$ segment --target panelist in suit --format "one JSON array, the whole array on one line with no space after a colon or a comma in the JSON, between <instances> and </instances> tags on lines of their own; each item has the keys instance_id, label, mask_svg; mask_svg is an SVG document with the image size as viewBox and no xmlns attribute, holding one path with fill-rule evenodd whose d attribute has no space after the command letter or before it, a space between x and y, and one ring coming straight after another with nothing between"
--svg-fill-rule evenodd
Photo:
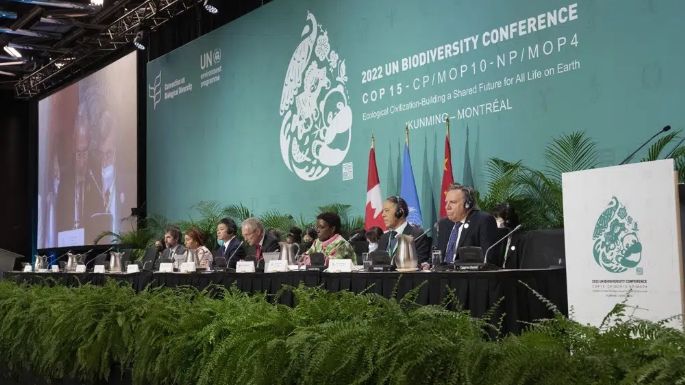
<instances>
[{"instance_id":1,"label":"panelist in suit","mask_svg":"<svg viewBox=\"0 0 685 385\"><path fill-rule=\"evenodd\" d=\"M386 233L383 233L378 241L378 250L387 250L391 256L395 254L398 248L397 236L401 234L409 235L416 239L415 244L416 251L419 264L430 261L430 244L429 239L425 235L420 238L417 238L424 232L421 228L408 223L407 218L409 211L408 205L404 199L398 196L390 196L384 201L382 211L382 218L387 229Z\"/></svg>"},{"instance_id":2,"label":"panelist in suit","mask_svg":"<svg viewBox=\"0 0 685 385\"><path fill-rule=\"evenodd\" d=\"M237 224L230 218L223 218L218 223L216 231L218 245L219 247L213 251L214 257L225 257L228 267L229 268L235 268L236 261L244 259L246 253L241 241L237 237Z\"/></svg>"},{"instance_id":3,"label":"panelist in suit","mask_svg":"<svg viewBox=\"0 0 685 385\"><path fill-rule=\"evenodd\" d=\"M185 252L185 247L180 244L181 231L178 227L173 225L169 226L165 229L164 241L166 248L161 255L161 260L169 260L177 264L176 261L180 261L182 259Z\"/></svg>"},{"instance_id":4,"label":"panelist in suit","mask_svg":"<svg viewBox=\"0 0 685 385\"><path fill-rule=\"evenodd\" d=\"M252 257L258 264L263 258L263 253L270 252L279 251L280 247L279 240L265 232L264 226L260 220L254 217L244 219L241 226L241 230L244 240L249 244L250 248L246 253L248 257Z\"/></svg>"},{"instance_id":5,"label":"panelist in suit","mask_svg":"<svg viewBox=\"0 0 685 385\"><path fill-rule=\"evenodd\" d=\"M447 217L441 219L438 223L438 246L442 253L445 263L452 263L459 260L459 247L470 246L480 246L485 254L488 248L497 241L497 224L495 218L491 215L476 208L475 192L472 188L457 184L453 184L448 189L445 198ZM488 257L488 262L496 265L501 266L500 256L492 252Z\"/></svg>"}]
</instances>

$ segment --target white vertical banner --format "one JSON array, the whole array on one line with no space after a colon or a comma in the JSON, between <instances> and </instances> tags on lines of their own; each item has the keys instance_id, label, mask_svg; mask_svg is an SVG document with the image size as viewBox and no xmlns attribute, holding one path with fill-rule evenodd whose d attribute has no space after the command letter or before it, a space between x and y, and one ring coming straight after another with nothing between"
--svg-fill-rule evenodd
<instances>
[{"instance_id":1,"label":"white vertical banner","mask_svg":"<svg viewBox=\"0 0 685 385\"><path fill-rule=\"evenodd\" d=\"M683 272L680 237L679 205L677 191L677 177L672 159L655 161L567 173L562 174L566 261L567 269L568 304L574 320L598 326L616 304L624 301L632 308L627 312L638 318L657 321L683 313ZM675 320L669 324L682 329L682 320Z\"/></svg>"}]
</instances>

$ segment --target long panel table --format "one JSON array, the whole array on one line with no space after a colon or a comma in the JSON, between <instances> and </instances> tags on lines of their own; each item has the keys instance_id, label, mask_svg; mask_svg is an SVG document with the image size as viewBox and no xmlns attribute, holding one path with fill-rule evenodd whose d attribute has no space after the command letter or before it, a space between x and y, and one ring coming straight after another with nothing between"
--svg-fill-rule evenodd
<instances>
[{"instance_id":1,"label":"long panel table","mask_svg":"<svg viewBox=\"0 0 685 385\"><path fill-rule=\"evenodd\" d=\"M133 274L55 273L30 273L12 272L4 274L4 278L33 284L37 283L74 285L87 284L101 285L109 278L131 285L137 292L148 287L175 287L190 286L201 290L214 285L237 288L247 293L265 293L270 296L280 295L276 300L291 307L296 301L291 292L281 290L284 285L295 286L301 283L310 287L318 286L333 292L346 290L356 293L375 293L387 298L394 296L399 299L416 288L415 302L421 305L442 305L451 309L460 308L469 310L474 317L481 317L490 311L496 320L503 315L502 332L518 332L528 322L552 316L551 312L532 290L555 304L560 312L567 315L566 282L565 268L551 268L546 269L485 271L479 272L420 272L412 273L382 272L324 273L315 271L278 273L245 273L223 272L183 274L142 272Z\"/></svg>"}]
</instances>

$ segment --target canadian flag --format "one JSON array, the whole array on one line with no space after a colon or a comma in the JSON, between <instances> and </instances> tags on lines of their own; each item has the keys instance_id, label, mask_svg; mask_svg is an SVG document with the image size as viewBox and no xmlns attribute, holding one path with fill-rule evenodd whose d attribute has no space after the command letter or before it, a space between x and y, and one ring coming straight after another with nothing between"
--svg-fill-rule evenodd
<instances>
[{"instance_id":1,"label":"canadian flag","mask_svg":"<svg viewBox=\"0 0 685 385\"><path fill-rule=\"evenodd\" d=\"M374 145L374 140L372 137L372 142L369 154L369 160L367 184L367 188L365 214L365 227L368 231L371 227L377 226L384 230L386 229L381 215L382 211L382 196L379 178L377 169Z\"/></svg>"}]
</instances>

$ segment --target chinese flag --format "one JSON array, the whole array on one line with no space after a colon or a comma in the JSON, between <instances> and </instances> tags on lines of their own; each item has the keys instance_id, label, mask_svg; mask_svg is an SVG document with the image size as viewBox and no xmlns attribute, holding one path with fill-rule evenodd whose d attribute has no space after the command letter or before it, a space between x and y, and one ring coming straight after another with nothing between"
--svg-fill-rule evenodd
<instances>
[{"instance_id":1,"label":"chinese flag","mask_svg":"<svg viewBox=\"0 0 685 385\"><path fill-rule=\"evenodd\" d=\"M445 149L443 165L443 174L441 190L440 211L440 216L441 218L446 216L445 201L445 197L447 192L450 185L454 183L452 168L451 155L451 151L449 135L449 119L446 120L447 126L445 141Z\"/></svg>"}]
</instances>

